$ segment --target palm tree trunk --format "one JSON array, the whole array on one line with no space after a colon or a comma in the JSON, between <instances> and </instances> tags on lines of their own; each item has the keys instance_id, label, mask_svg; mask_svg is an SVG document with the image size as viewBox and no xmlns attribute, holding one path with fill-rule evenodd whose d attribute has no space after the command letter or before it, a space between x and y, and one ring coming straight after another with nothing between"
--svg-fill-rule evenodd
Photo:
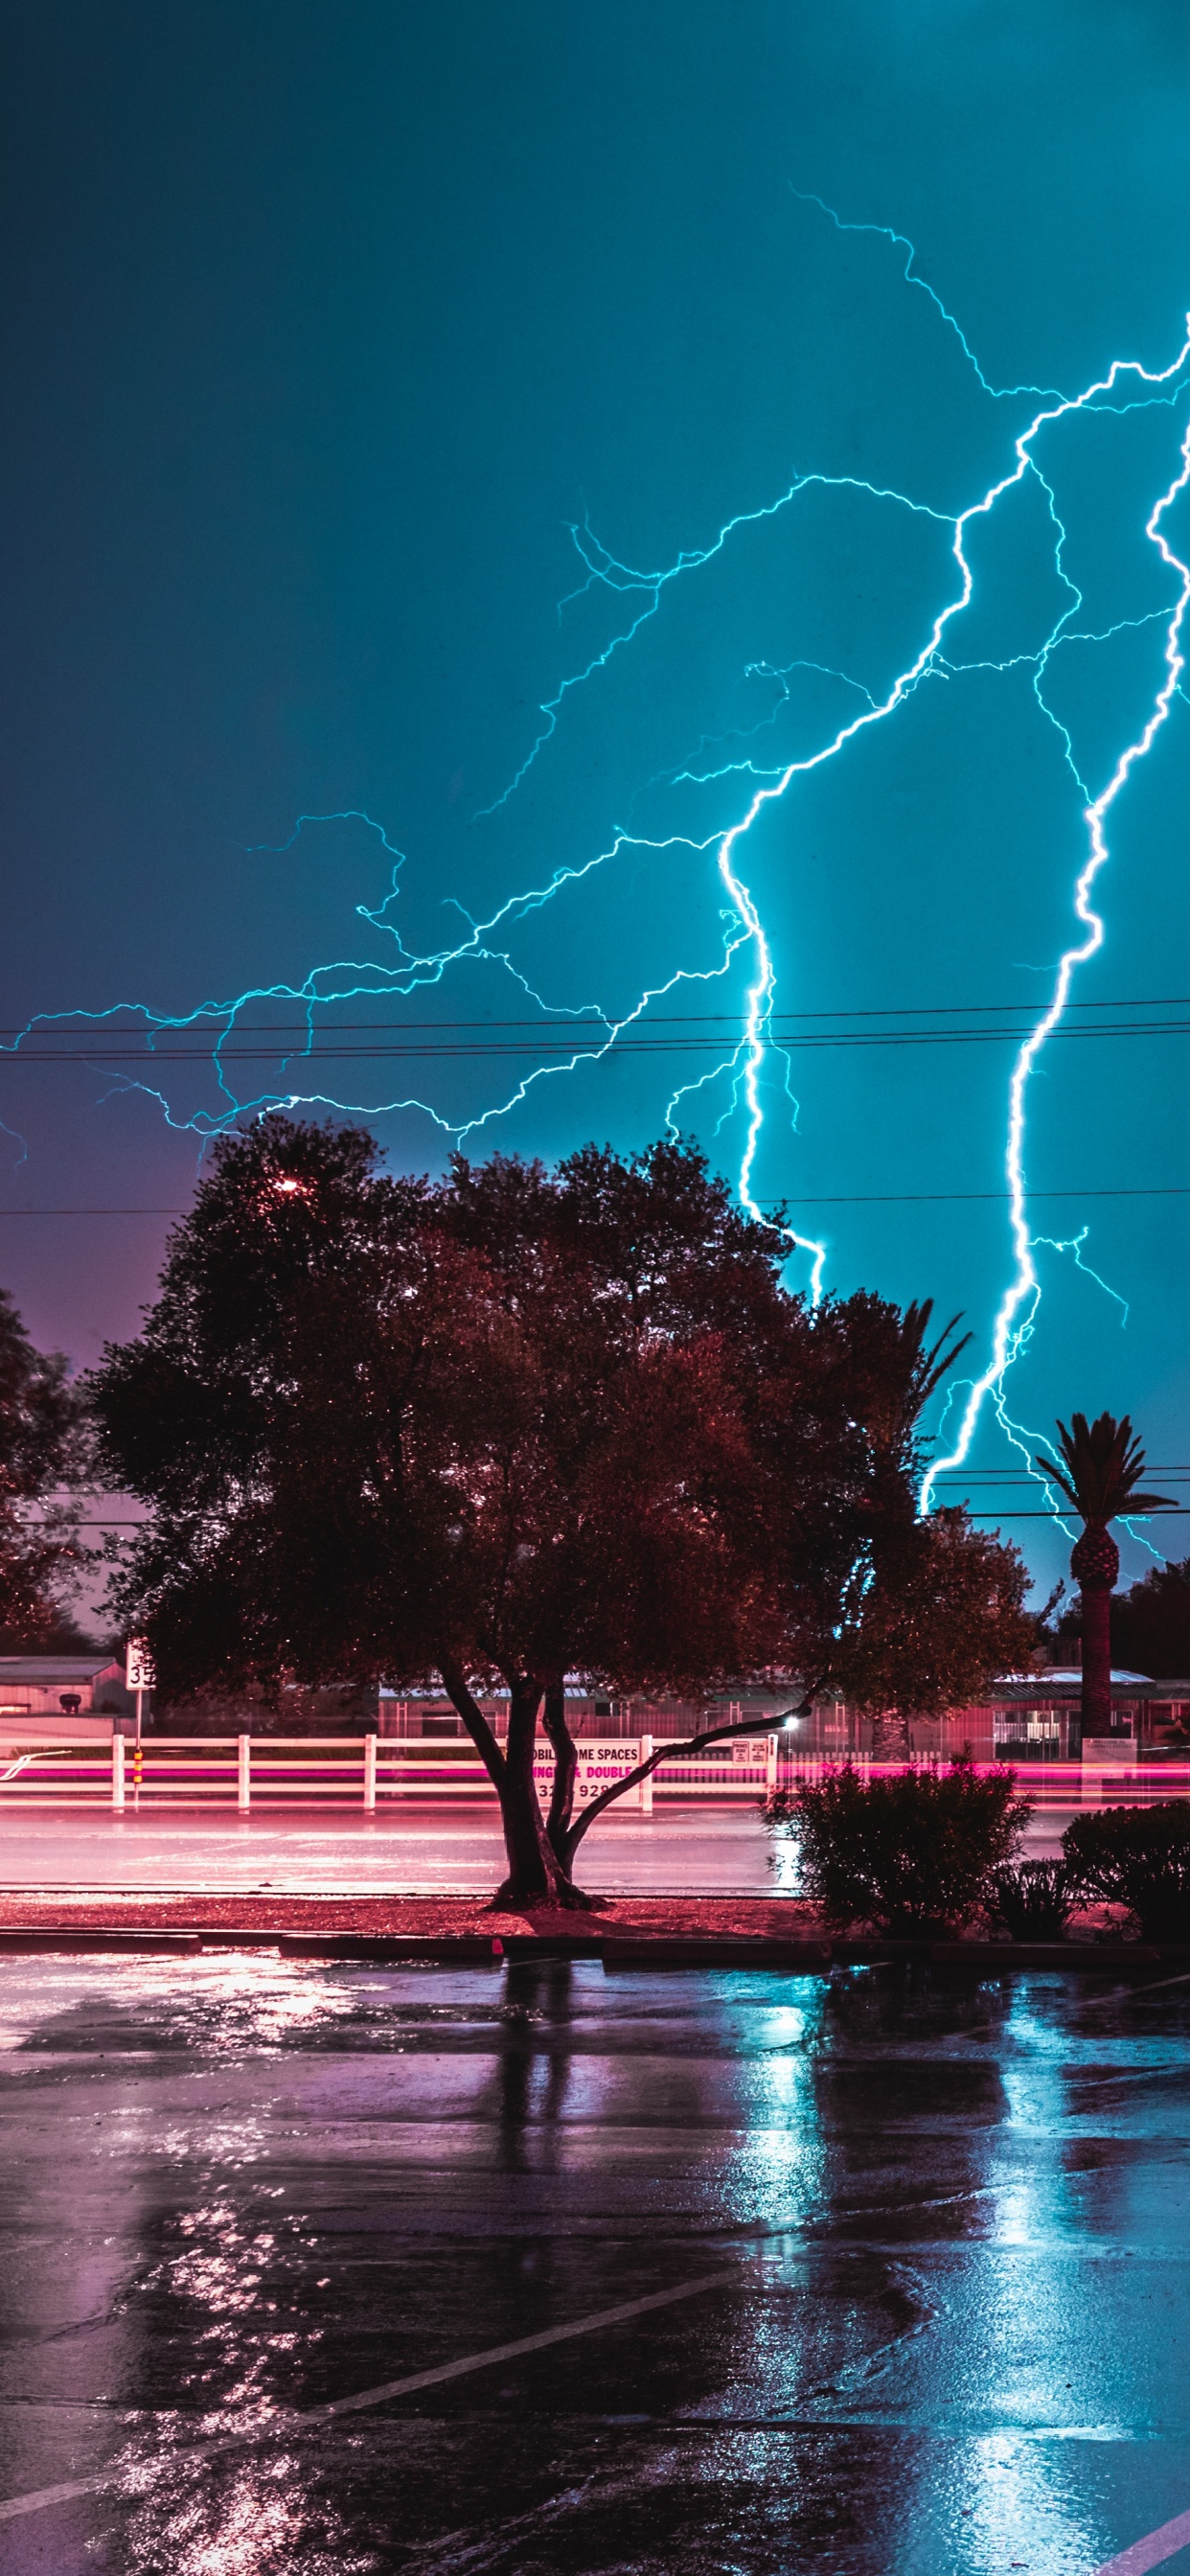
<instances>
[{"instance_id":1,"label":"palm tree trunk","mask_svg":"<svg viewBox=\"0 0 1190 2576\"><path fill-rule=\"evenodd\" d=\"M1104 1523L1088 1522L1072 1553L1071 1570L1080 1587L1082 1632L1082 1728L1084 1736L1103 1736L1110 1732L1112 1712L1111 1680L1110 1601L1119 1568L1119 1552Z\"/></svg>"}]
</instances>

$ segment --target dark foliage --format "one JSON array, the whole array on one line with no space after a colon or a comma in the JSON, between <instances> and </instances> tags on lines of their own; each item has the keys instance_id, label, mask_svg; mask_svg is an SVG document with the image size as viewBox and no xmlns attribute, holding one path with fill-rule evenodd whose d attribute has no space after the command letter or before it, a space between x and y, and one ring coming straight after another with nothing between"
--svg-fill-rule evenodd
<instances>
[{"instance_id":1,"label":"dark foliage","mask_svg":"<svg viewBox=\"0 0 1190 2576\"><path fill-rule=\"evenodd\" d=\"M105 1653L115 1657L115 1650L82 1628L69 1612L56 1609L45 1621L35 1626L18 1624L0 1628L0 1657L53 1654L74 1655L89 1653Z\"/></svg>"},{"instance_id":2,"label":"dark foliage","mask_svg":"<svg viewBox=\"0 0 1190 2576\"><path fill-rule=\"evenodd\" d=\"M1153 1568L1147 1575L1111 1602L1111 1632L1113 1659L1117 1665L1159 1679L1190 1678L1190 1558Z\"/></svg>"},{"instance_id":3,"label":"dark foliage","mask_svg":"<svg viewBox=\"0 0 1190 2576\"><path fill-rule=\"evenodd\" d=\"M1116 1807L1075 1818L1063 1835L1063 1852L1070 1878L1084 1896L1128 1907L1145 1939L1160 1942L1190 1941L1190 1803L1170 1800L1144 1808Z\"/></svg>"},{"instance_id":4,"label":"dark foliage","mask_svg":"<svg viewBox=\"0 0 1190 2576\"><path fill-rule=\"evenodd\" d=\"M1064 1937L1077 1896L1065 1863L1053 1860L1032 1860L1004 1866L993 1873L985 1906L992 1920L1006 1928L1014 1941L1057 1941Z\"/></svg>"},{"instance_id":5,"label":"dark foliage","mask_svg":"<svg viewBox=\"0 0 1190 2576\"><path fill-rule=\"evenodd\" d=\"M946 1768L911 1769L865 1782L850 1764L774 1797L766 1812L770 1825L797 1838L804 1890L830 1927L865 1926L893 1937L934 1937L963 1924L989 1896L996 1872L1014 1855L1029 1813L1029 1800L1015 1796L1015 1774L1006 1768L979 1774L965 1757Z\"/></svg>"},{"instance_id":6,"label":"dark foliage","mask_svg":"<svg viewBox=\"0 0 1190 2576\"><path fill-rule=\"evenodd\" d=\"M79 1391L68 1383L66 1359L40 1353L33 1347L10 1296L0 1289L0 1628L21 1641L3 1651L44 1650L60 1630L65 1616L61 1596L87 1558L77 1536L77 1513L69 1501L69 1488L81 1482L86 1466L84 1419Z\"/></svg>"},{"instance_id":7,"label":"dark foliage","mask_svg":"<svg viewBox=\"0 0 1190 2576\"><path fill-rule=\"evenodd\" d=\"M1105 1524L1125 1512L1131 1517L1170 1508L1170 1498L1141 1490L1146 1465L1143 1447L1127 1415L1117 1420L1105 1411L1091 1424L1082 1413L1074 1412L1069 1428L1060 1421L1057 1426L1063 1463L1059 1466L1050 1457L1038 1457L1034 1464L1051 1480L1057 1483L1084 1522Z\"/></svg>"}]
</instances>

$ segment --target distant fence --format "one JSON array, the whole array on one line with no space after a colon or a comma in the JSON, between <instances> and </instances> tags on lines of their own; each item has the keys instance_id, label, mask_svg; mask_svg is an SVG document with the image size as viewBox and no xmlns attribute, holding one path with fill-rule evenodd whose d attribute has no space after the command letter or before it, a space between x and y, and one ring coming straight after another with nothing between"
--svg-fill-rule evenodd
<instances>
[{"instance_id":1,"label":"distant fence","mask_svg":"<svg viewBox=\"0 0 1190 2576\"><path fill-rule=\"evenodd\" d=\"M0 1815L41 1807L98 1807L142 1813L161 1808L215 1808L240 1814L298 1806L371 1812L439 1801L491 1800L495 1791L470 1745L367 1737L285 1738L240 1735L222 1738L146 1737L139 1748L119 1734L100 1750L91 1742L0 1756ZM777 1733L712 1746L693 1758L667 1755L648 1780L626 1793L621 1806L652 1814L654 1802L760 1801L778 1788L818 1779L835 1766L829 1756L798 1753ZM1124 1762L1114 1748L1110 1759L1021 1764L1018 1785L1042 1808L1190 1796L1190 1761ZM580 1745L579 1804L592 1799L654 1749L651 1737ZM883 1763L855 1754L849 1757L864 1780L903 1770L906 1760ZM534 1768L540 1795L548 1797L553 1758L544 1747ZM916 1754L912 1767L927 1767L930 1757Z\"/></svg>"},{"instance_id":2,"label":"distant fence","mask_svg":"<svg viewBox=\"0 0 1190 2576\"><path fill-rule=\"evenodd\" d=\"M213 1807L239 1812L298 1805L374 1811L403 1802L493 1798L495 1792L471 1745L377 1738L284 1738L241 1735L222 1738L145 1737L138 1748L131 1738L116 1734L103 1750L75 1745L18 1752L0 1766L0 1813L37 1806L106 1806L118 1812L168 1807ZM762 1798L777 1785L777 1737L732 1744L693 1759L666 1760L648 1780L626 1793L623 1804L649 1814L654 1795L683 1798ZM651 1738L579 1746L578 1802L586 1803L653 1751ZM545 1747L534 1766L539 1792L548 1797L553 1757Z\"/></svg>"}]
</instances>

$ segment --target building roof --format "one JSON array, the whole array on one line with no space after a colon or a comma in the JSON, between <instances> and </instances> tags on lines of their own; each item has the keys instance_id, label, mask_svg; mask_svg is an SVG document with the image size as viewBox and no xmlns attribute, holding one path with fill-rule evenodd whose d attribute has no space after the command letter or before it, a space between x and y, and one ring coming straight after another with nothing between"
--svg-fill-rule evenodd
<instances>
[{"instance_id":1,"label":"building roof","mask_svg":"<svg viewBox=\"0 0 1190 2576\"><path fill-rule=\"evenodd\" d=\"M1081 1698L1083 1675L1079 1668L1064 1669L1048 1668L1027 1676L1002 1676L990 1685L982 1695L983 1703L1013 1703L1078 1702ZM1113 1670L1111 1677L1112 1697L1117 1700L1164 1702L1184 1702L1190 1699L1190 1679L1176 1678L1157 1680L1125 1670Z\"/></svg>"},{"instance_id":2,"label":"building roof","mask_svg":"<svg viewBox=\"0 0 1190 2576\"><path fill-rule=\"evenodd\" d=\"M123 1679L123 1666L104 1651L94 1650L86 1654L54 1654L0 1657L0 1689L5 1684L51 1688L56 1684L64 1685L92 1681L100 1676Z\"/></svg>"},{"instance_id":3,"label":"building roof","mask_svg":"<svg viewBox=\"0 0 1190 2576\"><path fill-rule=\"evenodd\" d=\"M1082 1685L1084 1669L1080 1666L1063 1667L1043 1666L1030 1673L1016 1673L999 1676L993 1687L998 1687L1003 1683L1027 1683L1031 1686L1049 1682ZM1152 1677L1135 1671L1113 1668L1110 1677L1113 1686L1152 1682Z\"/></svg>"}]
</instances>

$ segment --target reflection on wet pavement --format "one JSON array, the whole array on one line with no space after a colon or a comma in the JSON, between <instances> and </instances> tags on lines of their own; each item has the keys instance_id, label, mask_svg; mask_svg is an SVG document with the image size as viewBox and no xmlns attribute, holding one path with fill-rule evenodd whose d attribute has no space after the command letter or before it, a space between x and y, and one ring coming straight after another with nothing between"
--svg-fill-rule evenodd
<instances>
[{"instance_id":1,"label":"reflection on wet pavement","mask_svg":"<svg viewBox=\"0 0 1190 2576\"><path fill-rule=\"evenodd\" d=\"M596 1963L533 1962L480 1971L367 1968L236 1956L198 1961L6 1960L0 1968L1 2490L9 2500L67 2493L0 2520L0 2567L16 2576L344 2576L390 2570L496 2575L982 2576L1003 2569L1080 2576L1190 2504L1186 2377L1190 1992L884 1966L818 1980L737 1973L605 1976ZM463 2364L464 2373L394 2395L390 2384Z\"/></svg>"}]
</instances>

